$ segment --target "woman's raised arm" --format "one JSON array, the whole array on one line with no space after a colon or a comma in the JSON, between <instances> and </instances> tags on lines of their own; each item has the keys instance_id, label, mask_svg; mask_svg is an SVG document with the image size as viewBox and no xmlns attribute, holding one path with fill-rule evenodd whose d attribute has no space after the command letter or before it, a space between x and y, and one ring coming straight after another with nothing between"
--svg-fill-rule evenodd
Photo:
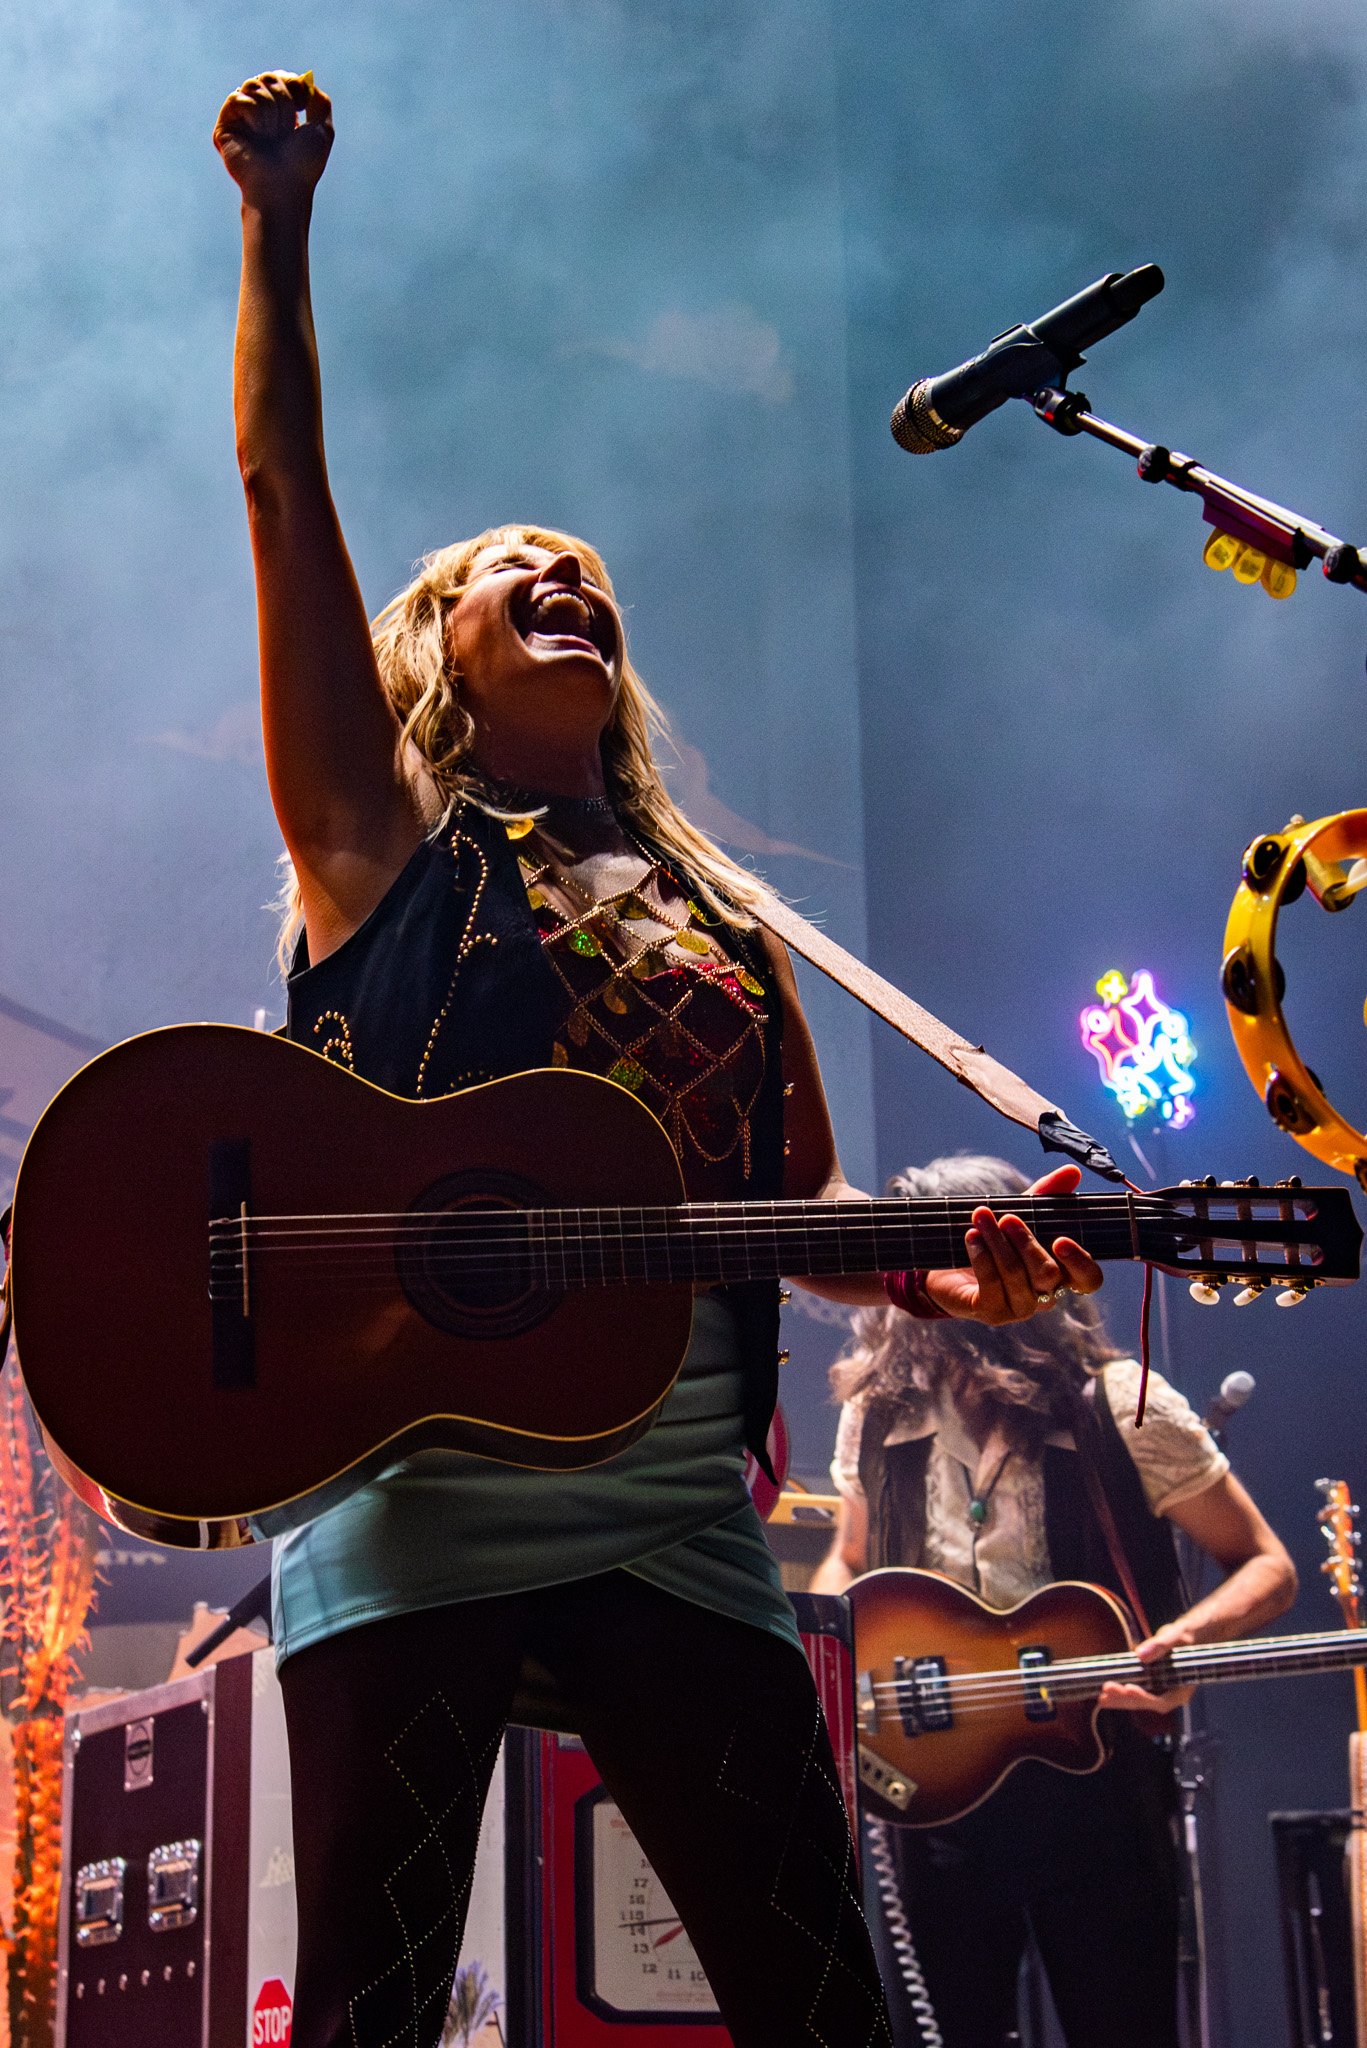
<instances>
[{"instance_id":1,"label":"woman's raised arm","mask_svg":"<svg viewBox=\"0 0 1367 2048\"><path fill-rule=\"evenodd\" d=\"M324 450L319 369L309 292L308 235L314 192L334 140L330 101L304 77L275 71L250 80L224 102L213 140L242 194L243 260L235 358L235 413L238 454L247 501L256 579L266 763L277 818L298 873L312 957L319 958L349 934L377 903L422 836L425 792L401 758L399 723L380 684L364 605L330 493Z\"/></svg>"}]
</instances>

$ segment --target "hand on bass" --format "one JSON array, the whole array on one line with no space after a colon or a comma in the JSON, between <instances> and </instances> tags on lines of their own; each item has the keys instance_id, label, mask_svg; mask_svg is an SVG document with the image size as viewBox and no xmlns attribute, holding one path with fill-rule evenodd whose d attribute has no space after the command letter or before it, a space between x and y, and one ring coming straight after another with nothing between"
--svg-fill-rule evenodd
<instances>
[{"instance_id":1,"label":"hand on bass","mask_svg":"<svg viewBox=\"0 0 1367 2048\"><path fill-rule=\"evenodd\" d=\"M1008 1214L998 1219L989 1207L975 1211L965 1240L971 1267L936 1269L926 1274L923 1291L946 1315L998 1325L1022 1321L1053 1305L1060 1290L1065 1288L1085 1296L1102 1285L1102 1270L1077 1242L1060 1236L1047 1250L1019 1217ZM1079 1167L1066 1164L1048 1173L1024 1192L1028 1196L1070 1193L1082 1178Z\"/></svg>"},{"instance_id":2,"label":"hand on bass","mask_svg":"<svg viewBox=\"0 0 1367 2048\"><path fill-rule=\"evenodd\" d=\"M1141 1685L1110 1682L1103 1688L1098 1701L1100 1708L1166 1715L1174 1713L1190 1701L1196 1688L1191 1685L1178 1686L1152 1693ZM1143 1664L1158 1664L1176 1647L1192 1644L1200 1639L1186 1623L1180 1619L1157 1630L1153 1636L1137 1646L1135 1654Z\"/></svg>"},{"instance_id":3,"label":"hand on bass","mask_svg":"<svg viewBox=\"0 0 1367 2048\"><path fill-rule=\"evenodd\" d=\"M303 76L277 70L248 80L223 103L212 137L228 171L242 190L244 202L258 209L307 200L325 167L334 137L330 99Z\"/></svg>"}]
</instances>

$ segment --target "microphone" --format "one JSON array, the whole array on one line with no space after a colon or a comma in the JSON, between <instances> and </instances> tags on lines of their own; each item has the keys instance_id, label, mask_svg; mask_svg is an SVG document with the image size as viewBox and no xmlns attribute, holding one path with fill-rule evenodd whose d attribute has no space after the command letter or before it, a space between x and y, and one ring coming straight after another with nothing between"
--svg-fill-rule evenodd
<instances>
[{"instance_id":1,"label":"microphone","mask_svg":"<svg viewBox=\"0 0 1367 2048\"><path fill-rule=\"evenodd\" d=\"M1218 1393L1210 1402L1202 1418L1202 1425L1213 1435L1219 1436L1227 1426L1233 1415L1246 1404L1256 1387L1255 1377L1246 1371L1238 1370L1227 1375L1221 1383Z\"/></svg>"},{"instance_id":2,"label":"microphone","mask_svg":"<svg viewBox=\"0 0 1367 2048\"><path fill-rule=\"evenodd\" d=\"M907 453L924 454L955 445L969 427L1012 397L1026 397L1045 387L1063 385L1068 374L1084 362L1083 351L1133 319L1142 306L1164 289L1164 272L1152 263L1128 273L1110 273L1029 325L1018 324L993 339L984 353L937 377L916 382L895 407L890 421L892 436Z\"/></svg>"}]
</instances>

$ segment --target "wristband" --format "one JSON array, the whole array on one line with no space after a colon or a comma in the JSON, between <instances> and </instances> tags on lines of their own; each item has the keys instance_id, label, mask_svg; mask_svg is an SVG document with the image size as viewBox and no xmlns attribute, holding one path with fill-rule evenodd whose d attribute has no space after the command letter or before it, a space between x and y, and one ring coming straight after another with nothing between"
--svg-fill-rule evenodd
<instances>
[{"instance_id":1,"label":"wristband","mask_svg":"<svg viewBox=\"0 0 1367 2048\"><path fill-rule=\"evenodd\" d=\"M909 1269L904 1271L886 1271L881 1276L884 1290L891 1304L920 1320L949 1319L948 1312L940 1307L930 1298L925 1289L926 1269Z\"/></svg>"}]
</instances>

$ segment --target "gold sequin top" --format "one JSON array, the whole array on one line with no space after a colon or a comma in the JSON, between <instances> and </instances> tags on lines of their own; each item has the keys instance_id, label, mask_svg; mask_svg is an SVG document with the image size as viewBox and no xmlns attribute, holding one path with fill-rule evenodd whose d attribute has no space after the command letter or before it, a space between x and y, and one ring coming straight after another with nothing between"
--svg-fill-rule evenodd
<instances>
[{"instance_id":1,"label":"gold sequin top","mask_svg":"<svg viewBox=\"0 0 1367 2048\"><path fill-rule=\"evenodd\" d=\"M767 998L763 983L721 946L703 903L684 894L661 865L632 854L599 855L576 861L535 827L517 838L518 858L546 958L554 969L567 1007L552 1050L553 1063L597 1073L635 1092L667 1128L696 1199L720 1199L743 1194L752 1169L750 1120L765 1078Z\"/></svg>"}]
</instances>

